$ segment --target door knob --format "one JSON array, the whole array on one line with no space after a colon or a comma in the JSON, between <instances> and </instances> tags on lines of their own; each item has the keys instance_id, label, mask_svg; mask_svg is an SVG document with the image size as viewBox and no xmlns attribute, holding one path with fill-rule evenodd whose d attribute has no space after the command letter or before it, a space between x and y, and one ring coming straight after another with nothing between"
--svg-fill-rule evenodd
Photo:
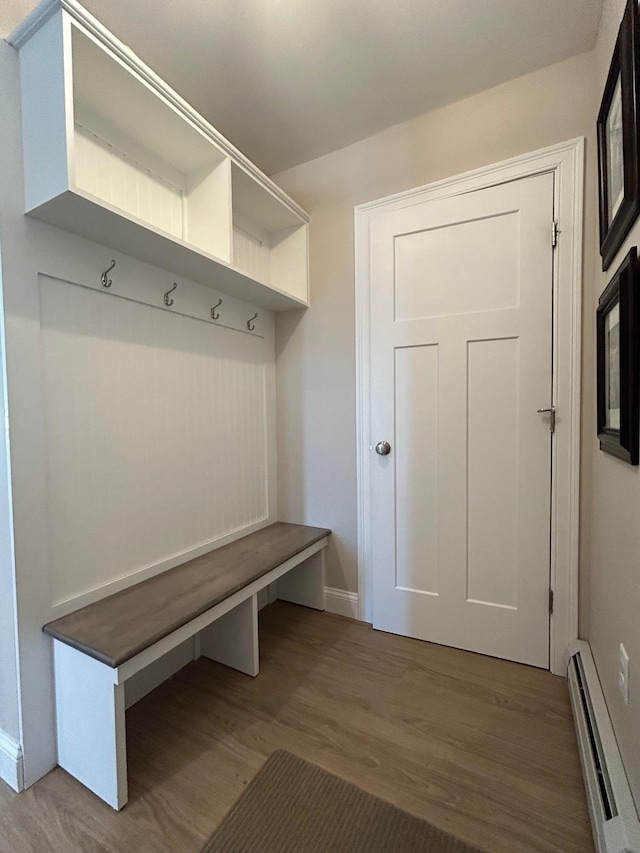
<instances>
[{"instance_id":1,"label":"door knob","mask_svg":"<svg viewBox=\"0 0 640 853\"><path fill-rule=\"evenodd\" d=\"M376 445L375 450L378 455L385 456L389 454L391 450L390 444L386 441L381 441Z\"/></svg>"}]
</instances>

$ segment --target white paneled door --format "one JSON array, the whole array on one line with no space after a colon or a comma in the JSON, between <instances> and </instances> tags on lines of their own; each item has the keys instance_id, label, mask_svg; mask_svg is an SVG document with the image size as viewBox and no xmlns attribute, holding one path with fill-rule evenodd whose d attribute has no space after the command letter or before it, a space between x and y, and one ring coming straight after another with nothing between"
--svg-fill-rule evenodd
<instances>
[{"instance_id":1,"label":"white paneled door","mask_svg":"<svg viewBox=\"0 0 640 853\"><path fill-rule=\"evenodd\" d=\"M373 622L378 629L542 667L549 668L549 625L551 450L550 416L537 412L552 403L552 267L553 175L543 174L440 200L424 201L378 214L371 221L371 358Z\"/></svg>"}]
</instances>

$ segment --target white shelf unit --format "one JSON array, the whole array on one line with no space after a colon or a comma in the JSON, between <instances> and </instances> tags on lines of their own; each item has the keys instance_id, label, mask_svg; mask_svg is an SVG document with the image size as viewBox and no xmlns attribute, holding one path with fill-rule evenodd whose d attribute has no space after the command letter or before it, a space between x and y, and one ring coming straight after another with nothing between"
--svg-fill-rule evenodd
<instances>
[{"instance_id":1,"label":"white shelf unit","mask_svg":"<svg viewBox=\"0 0 640 853\"><path fill-rule=\"evenodd\" d=\"M179 275L275 311L308 306L307 215L81 6L73 0L44 0L8 40L20 53L26 213Z\"/></svg>"},{"instance_id":2,"label":"white shelf unit","mask_svg":"<svg viewBox=\"0 0 640 853\"><path fill-rule=\"evenodd\" d=\"M232 183L233 263L245 272L268 285L290 294L303 302L308 303L307 269L308 247L307 225L301 226L295 214L281 205L268 189L257 184L240 166L233 164L231 170Z\"/></svg>"}]
</instances>

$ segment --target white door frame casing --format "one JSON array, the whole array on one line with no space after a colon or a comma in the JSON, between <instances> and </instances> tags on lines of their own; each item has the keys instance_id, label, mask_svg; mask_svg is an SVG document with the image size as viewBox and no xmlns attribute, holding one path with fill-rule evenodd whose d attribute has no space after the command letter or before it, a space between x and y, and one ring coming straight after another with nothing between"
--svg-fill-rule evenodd
<instances>
[{"instance_id":1,"label":"white door frame casing","mask_svg":"<svg viewBox=\"0 0 640 853\"><path fill-rule=\"evenodd\" d=\"M360 619L372 622L372 580L370 550L370 467L375 437L370 434L370 241L370 223L376 213L470 192L538 174L551 172L554 176L554 216L560 232L553 260L554 315L553 324L553 403L557 411L557 424L552 443L553 473L551 503L551 587L554 592L554 611L550 621L550 670L557 675L566 675L569 647L578 637L578 579L581 331L584 139L579 138L451 178L355 207L355 251L357 436L358 579Z\"/></svg>"}]
</instances>

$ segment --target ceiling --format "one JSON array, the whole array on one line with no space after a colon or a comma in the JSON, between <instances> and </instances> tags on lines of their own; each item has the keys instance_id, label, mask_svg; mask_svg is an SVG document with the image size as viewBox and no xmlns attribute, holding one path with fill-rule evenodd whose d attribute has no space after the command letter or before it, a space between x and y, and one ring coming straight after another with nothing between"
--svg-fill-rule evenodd
<instances>
[{"instance_id":1,"label":"ceiling","mask_svg":"<svg viewBox=\"0 0 640 853\"><path fill-rule=\"evenodd\" d=\"M271 174L337 149L404 120L592 48L595 42L603 0L161 0L85 0L84 5L264 171ZM0 0L0 36L5 37L36 4L34 0Z\"/></svg>"}]
</instances>

